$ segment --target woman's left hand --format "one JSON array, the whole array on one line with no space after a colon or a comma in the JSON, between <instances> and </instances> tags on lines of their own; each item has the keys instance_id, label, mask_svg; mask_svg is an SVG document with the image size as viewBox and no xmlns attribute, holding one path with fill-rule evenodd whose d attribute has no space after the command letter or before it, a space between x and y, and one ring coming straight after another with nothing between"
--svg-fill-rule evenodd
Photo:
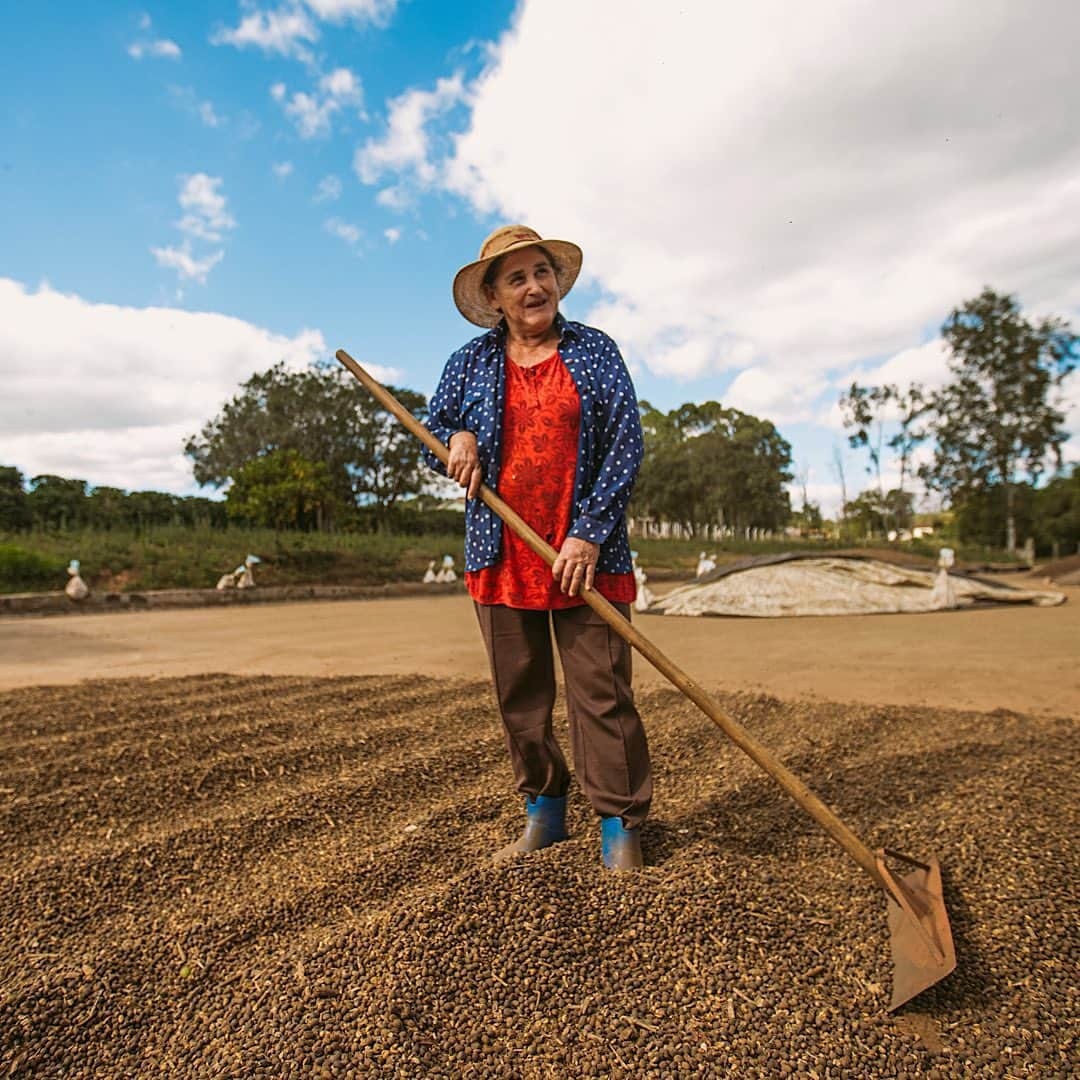
<instances>
[{"instance_id":1,"label":"woman's left hand","mask_svg":"<svg viewBox=\"0 0 1080 1080\"><path fill-rule=\"evenodd\" d=\"M600 551L599 545L573 537L567 537L552 567L552 574L562 592L576 597L584 588L593 589L595 570Z\"/></svg>"}]
</instances>

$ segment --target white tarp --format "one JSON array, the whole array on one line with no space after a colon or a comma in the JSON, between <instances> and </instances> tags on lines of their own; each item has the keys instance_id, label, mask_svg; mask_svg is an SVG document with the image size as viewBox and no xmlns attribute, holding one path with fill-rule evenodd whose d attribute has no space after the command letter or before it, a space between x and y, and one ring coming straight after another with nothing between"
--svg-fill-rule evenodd
<instances>
[{"instance_id":1,"label":"white tarp","mask_svg":"<svg viewBox=\"0 0 1080 1080\"><path fill-rule=\"evenodd\" d=\"M648 612L677 615L716 615L762 617L930 612L982 603L1024 603L1047 607L1065 602L1063 593L1015 588L941 570L916 570L869 558L828 557L762 559L711 572L707 580L696 581L677 588L651 605Z\"/></svg>"}]
</instances>

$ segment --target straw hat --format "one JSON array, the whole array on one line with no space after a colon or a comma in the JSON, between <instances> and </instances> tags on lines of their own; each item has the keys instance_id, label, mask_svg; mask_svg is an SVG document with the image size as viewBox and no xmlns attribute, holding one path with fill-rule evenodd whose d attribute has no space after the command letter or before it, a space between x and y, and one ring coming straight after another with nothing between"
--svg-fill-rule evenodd
<instances>
[{"instance_id":1,"label":"straw hat","mask_svg":"<svg viewBox=\"0 0 1080 1080\"><path fill-rule=\"evenodd\" d=\"M499 227L484 240L477 260L461 268L453 280L453 294L456 305L465 318L477 325L488 328L496 326L502 317L489 303L483 289L483 279L490 265L501 256L534 245L542 245L558 263L557 275L560 299L567 295L579 274L583 258L582 250L570 241L544 239L534 230L518 223Z\"/></svg>"}]
</instances>

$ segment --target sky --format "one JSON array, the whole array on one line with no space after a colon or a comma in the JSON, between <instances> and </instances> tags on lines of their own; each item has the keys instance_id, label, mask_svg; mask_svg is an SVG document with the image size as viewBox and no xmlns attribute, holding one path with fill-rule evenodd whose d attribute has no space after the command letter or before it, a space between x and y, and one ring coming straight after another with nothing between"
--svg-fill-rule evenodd
<instances>
[{"instance_id":1,"label":"sky","mask_svg":"<svg viewBox=\"0 0 1080 1080\"><path fill-rule=\"evenodd\" d=\"M940 384L948 373L938 331L949 311L987 286L1017 295L1028 315L1056 314L1080 325L1080 83L1075 76L1080 9L1072 0L916 0L903 4L610 0L477 0L467 5L421 0L208 0L146 4L59 1L8 6L0 50L0 463L119 487L200 493L181 447L252 374L280 361L299 368L346 349L377 376L431 395L447 356L478 332L452 306L450 281L497 224L516 220L584 248L584 271L562 310L613 335L632 370L639 397L662 409L712 399L774 421L788 441L810 498L832 513L839 504L838 450L849 495L869 485L865 456L848 448L836 401L851 381ZM1080 375L1072 376L1063 402L1070 432L1080 430ZM1080 438L1071 438L1066 456L1080 461Z\"/></svg>"}]
</instances>

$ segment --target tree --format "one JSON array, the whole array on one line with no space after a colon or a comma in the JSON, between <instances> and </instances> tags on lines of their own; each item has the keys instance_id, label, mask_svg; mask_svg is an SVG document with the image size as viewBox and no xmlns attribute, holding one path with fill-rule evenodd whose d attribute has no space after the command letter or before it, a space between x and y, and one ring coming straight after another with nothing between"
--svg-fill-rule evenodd
<instances>
[{"instance_id":1,"label":"tree","mask_svg":"<svg viewBox=\"0 0 1080 1080\"><path fill-rule=\"evenodd\" d=\"M307 531L322 527L324 517L329 511L334 500L333 485L329 470L325 463L307 461L296 450L274 450L245 464L237 471L226 497L229 515L254 524L280 529L299 529Z\"/></svg>"},{"instance_id":2,"label":"tree","mask_svg":"<svg viewBox=\"0 0 1080 1080\"><path fill-rule=\"evenodd\" d=\"M1015 297L984 288L981 294L952 311L941 329L950 354L951 381L932 397L930 428L936 442L933 460L920 468L919 474L926 484L959 502L998 484L1005 489L1005 546L1010 553L1016 550L1015 485L1024 478L1036 485L1050 461L1061 467L1061 449L1068 436L1063 428L1064 414L1056 407L1062 382L1076 367L1079 340L1065 321L1052 316L1033 323L1024 317Z\"/></svg>"},{"instance_id":3,"label":"tree","mask_svg":"<svg viewBox=\"0 0 1080 1080\"><path fill-rule=\"evenodd\" d=\"M845 536L847 531L847 505L848 501L844 455L839 445L834 443L832 449L832 467L841 489L840 530L841 536Z\"/></svg>"},{"instance_id":4,"label":"tree","mask_svg":"<svg viewBox=\"0 0 1080 1080\"><path fill-rule=\"evenodd\" d=\"M105 486L98 486L93 488L87 500L87 516L89 524L96 529L108 530L126 525L128 521L128 497L122 489Z\"/></svg>"},{"instance_id":5,"label":"tree","mask_svg":"<svg viewBox=\"0 0 1080 1080\"><path fill-rule=\"evenodd\" d=\"M899 414L897 418L898 429L888 441L887 445L896 454L899 465L899 477L898 490L902 493L906 491L906 483L914 451L925 441L927 433L924 421L929 405L929 399L920 383L911 383L905 391L892 384L886 387L888 398Z\"/></svg>"},{"instance_id":6,"label":"tree","mask_svg":"<svg viewBox=\"0 0 1080 1080\"><path fill-rule=\"evenodd\" d=\"M644 401L640 404L646 451L633 496L634 512L686 524L695 530L705 525L725 524L737 529L752 527L776 529L783 527L790 513L790 501L783 484L790 480L791 448L771 423L714 402L684 405L666 414Z\"/></svg>"},{"instance_id":7,"label":"tree","mask_svg":"<svg viewBox=\"0 0 1080 1080\"><path fill-rule=\"evenodd\" d=\"M896 454L899 467L899 491L904 492L914 450L926 439L926 427L920 423L926 415L929 402L921 384L912 383L905 390L894 384L871 387L863 387L853 381L847 393L839 398L844 428L853 429L847 440L853 449L863 448L867 450L872 465L867 470L875 473L879 495L884 500L885 492L882 480L882 451L883 443ZM890 419L895 421L897 429L885 443L883 434Z\"/></svg>"},{"instance_id":8,"label":"tree","mask_svg":"<svg viewBox=\"0 0 1080 1080\"><path fill-rule=\"evenodd\" d=\"M32 525L32 514L24 486L24 476L18 468L10 466L0 466L0 529L13 531L27 529Z\"/></svg>"},{"instance_id":9,"label":"tree","mask_svg":"<svg viewBox=\"0 0 1080 1080\"><path fill-rule=\"evenodd\" d=\"M880 495L877 491L871 489L863 492L844 506L844 518L854 526L860 536L868 539L877 534L882 534L886 531Z\"/></svg>"},{"instance_id":10,"label":"tree","mask_svg":"<svg viewBox=\"0 0 1080 1080\"><path fill-rule=\"evenodd\" d=\"M336 504L346 506L372 502L382 511L402 496L420 491L424 481L418 443L380 409L372 397L344 371L326 366L293 373L280 364L251 377L213 420L185 442L185 451L192 460L197 483L222 486L249 462L278 450L293 450L308 462L321 462L327 467ZM391 391L420 421L426 419L426 399L412 390L390 387Z\"/></svg>"},{"instance_id":11,"label":"tree","mask_svg":"<svg viewBox=\"0 0 1080 1080\"><path fill-rule=\"evenodd\" d=\"M174 523L179 519L178 508L182 498L169 493L153 491L133 491L126 497L125 504L129 522L138 529L144 529L154 526L169 525Z\"/></svg>"},{"instance_id":12,"label":"tree","mask_svg":"<svg viewBox=\"0 0 1080 1080\"><path fill-rule=\"evenodd\" d=\"M364 390L363 395L364 406L356 411L355 418L354 460L348 466L354 498L361 504L371 501L382 511L389 510L401 497L418 494L426 480L417 441L402 425L386 412ZM390 388L393 394L405 409L423 422L427 414L426 398L418 392L404 388Z\"/></svg>"},{"instance_id":13,"label":"tree","mask_svg":"<svg viewBox=\"0 0 1080 1080\"><path fill-rule=\"evenodd\" d=\"M889 386L875 387L863 387L853 381L848 392L840 398L839 404L845 429L853 429L848 437L849 445L854 449L866 448L870 461L867 471L875 474L879 494L883 494L881 471L885 420L886 412L893 388Z\"/></svg>"},{"instance_id":14,"label":"tree","mask_svg":"<svg viewBox=\"0 0 1080 1080\"><path fill-rule=\"evenodd\" d=\"M1072 467L1071 475L1060 474L1034 493L1034 513L1036 540L1039 548L1045 552L1080 553L1080 463Z\"/></svg>"},{"instance_id":15,"label":"tree","mask_svg":"<svg viewBox=\"0 0 1080 1080\"><path fill-rule=\"evenodd\" d=\"M44 474L32 478L28 501L32 514L34 524L40 528L62 531L78 527L84 522L87 481L76 479L69 479L49 474Z\"/></svg>"}]
</instances>

